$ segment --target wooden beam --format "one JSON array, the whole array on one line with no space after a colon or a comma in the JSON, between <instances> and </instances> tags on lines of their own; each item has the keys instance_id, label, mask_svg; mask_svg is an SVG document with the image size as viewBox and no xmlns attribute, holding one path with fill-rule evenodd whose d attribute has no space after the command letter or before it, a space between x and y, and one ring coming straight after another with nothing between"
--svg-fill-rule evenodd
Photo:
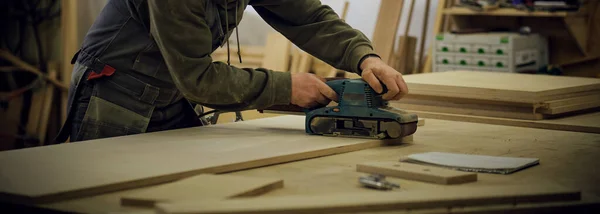
<instances>
[{"instance_id":1,"label":"wooden beam","mask_svg":"<svg viewBox=\"0 0 600 214\"><path fill-rule=\"evenodd\" d=\"M38 127L37 134L39 141L39 146L45 145L46 141L46 136L48 128L50 113L52 109L52 105L54 101L54 88L52 84L47 84L46 88L45 86L43 105L42 106L40 118L38 120L39 124ZM47 67L49 76L55 78L59 71L59 65L53 62L49 62Z\"/></svg>"},{"instance_id":2,"label":"wooden beam","mask_svg":"<svg viewBox=\"0 0 600 214\"><path fill-rule=\"evenodd\" d=\"M357 164L356 170L359 172L376 174L405 179L441 184L459 184L477 181L477 174L470 172L464 172L436 167L419 165L415 164L395 162L372 162L374 163Z\"/></svg>"},{"instance_id":3,"label":"wooden beam","mask_svg":"<svg viewBox=\"0 0 600 214\"><path fill-rule=\"evenodd\" d=\"M432 33L434 37L443 31L443 26L445 22L446 18L444 11L448 5L449 0L439 0L434 25L432 32ZM433 50L433 45L430 44L429 50L426 58L425 63L421 72L424 73L431 73L433 64L432 58Z\"/></svg>"},{"instance_id":4,"label":"wooden beam","mask_svg":"<svg viewBox=\"0 0 600 214\"><path fill-rule=\"evenodd\" d=\"M422 70L423 66L423 57L425 56L424 49L425 43L427 39L427 35L429 15L430 6L431 0L426 0L426 2L423 21L424 21L421 33L421 37L420 38L418 54L419 54L417 62L416 67L412 72L413 74L418 72Z\"/></svg>"},{"instance_id":5,"label":"wooden beam","mask_svg":"<svg viewBox=\"0 0 600 214\"><path fill-rule=\"evenodd\" d=\"M61 67L62 71L60 77L64 85L68 86L70 85L71 75L74 66L70 63L72 58L79 48L78 27L78 18L77 14L78 8L78 0L61 0L61 7L62 47L62 65ZM61 124L63 124L66 119L66 115L68 95L67 91L62 93L61 101L62 103L61 111L62 109L62 119Z\"/></svg>"},{"instance_id":6,"label":"wooden beam","mask_svg":"<svg viewBox=\"0 0 600 214\"><path fill-rule=\"evenodd\" d=\"M373 37L373 42L374 50L381 56L382 60L388 64L388 65L392 65L393 61L393 55L395 44L396 37L402 13L404 2L404 0L382 0L381 3Z\"/></svg>"}]
</instances>

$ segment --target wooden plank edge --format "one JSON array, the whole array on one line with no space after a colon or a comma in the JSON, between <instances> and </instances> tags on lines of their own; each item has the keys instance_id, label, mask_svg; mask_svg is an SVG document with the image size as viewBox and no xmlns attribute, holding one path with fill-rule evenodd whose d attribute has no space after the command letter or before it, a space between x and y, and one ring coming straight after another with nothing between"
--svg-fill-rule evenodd
<instances>
[{"instance_id":1,"label":"wooden plank edge","mask_svg":"<svg viewBox=\"0 0 600 214\"><path fill-rule=\"evenodd\" d=\"M465 115L442 113L413 110L409 112L416 113L420 117L443 120L458 121L476 123L489 124L496 125L513 126L529 128L547 129L549 130L568 131L600 134L600 127L592 127L579 125L550 123L544 123L544 120L539 121L525 120L514 119L500 118L479 116Z\"/></svg>"},{"instance_id":2,"label":"wooden plank edge","mask_svg":"<svg viewBox=\"0 0 600 214\"><path fill-rule=\"evenodd\" d=\"M426 209L438 207L443 208L486 205L553 202L576 202L581 200L581 191L569 188L553 188L537 184L521 188L489 187L485 187L475 192L469 191L449 191L442 194L438 191L425 190L408 192L384 192L335 194L314 196L282 196L278 197L242 199L208 202L192 202L162 203L157 205L155 211L159 213L169 213L173 214L180 213L263 213L330 213L380 211L407 209Z\"/></svg>"}]
</instances>

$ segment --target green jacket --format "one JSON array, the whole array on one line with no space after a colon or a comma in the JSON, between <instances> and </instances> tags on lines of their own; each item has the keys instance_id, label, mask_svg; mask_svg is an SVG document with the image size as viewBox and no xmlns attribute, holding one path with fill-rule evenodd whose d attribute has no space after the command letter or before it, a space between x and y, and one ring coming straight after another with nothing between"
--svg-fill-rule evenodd
<instances>
[{"instance_id":1,"label":"green jacket","mask_svg":"<svg viewBox=\"0 0 600 214\"><path fill-rule=\"evenodd\" d=\"M371 43L364 34L348 25L327 5L323 5L317 0L148 0L150 25L151 32L165 60L174 82L185 97L193 102L221 110L238 110L262 108L278 104L289 104L291 99L291 76L289 72L279 72L261 68L257 69L239 68L220 62L212 62L211 53L226 41L240 21L247 6L251 5L266 22L300 48L336 68L360 74L359 62L368 55L375 55Z\"/></svg>"}]
</instances>

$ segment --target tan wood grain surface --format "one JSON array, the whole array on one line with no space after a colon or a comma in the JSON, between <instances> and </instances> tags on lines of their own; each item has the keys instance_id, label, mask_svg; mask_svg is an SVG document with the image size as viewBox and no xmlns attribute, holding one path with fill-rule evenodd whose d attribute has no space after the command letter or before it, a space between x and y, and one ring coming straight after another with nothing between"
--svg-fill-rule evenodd
<instances>
[{"instance_id":1,"label":"tan wood grain surface","mask_svg":"<svg viewBox=\"0 0 600 214\"><path fill-rule=\"evenodd\" d=\"M469 188L464 188L460 191L454 191L447 189L414 191L394 192L379 192L344 194L325 194L317 196L290 196L237 199L218 201L190 201L158 204L156 210L160 213L180 214L205 213L308 213L312 212L319 213L351 212L430 208L440 207L467 206L493 204L534 202L575 201L581 199L578 190L557 186L542 184L524 185Z\"/></svg>"},{"instance_id":2,"label":"tan wood grain surface","mask_svg":"<svg viewBox=\"0 0 600 214\"><path fill-rule=\"evenodd\" d=\"M275 189L283 187L283 180L274 178L258 178L227 175L200 174L199 175L164 184L146 188L140 191L125 195L121 199L121 204L125 206L132 206L153 208L155 204L167 202L185 201L216 200L234 197L246 197L259 195Z\"/></svg>"},{"instance_id":3,"label":"tan wood grain surface","mask_svg":"<svg viewBox=\"0 0 600 214\"><path fill-rule=\"evenodd\" d=\"M508 175L479 173L477 182L449 186L455 190L471 187L486 187L500 185L535 184L544 181L583 190L585 201L596 200L600 193L600 188L597 184L600 180L600 175L594 170L600 151L600 135L584 133L484 124L427 119L427 125L419 128L413 142L394 146L388 146L276 165L230 173L234 175L270 178L276 177L285 180L285 187L268 193L259 197L303 195L317 195L339 193L370 193L375 191L361 187L357 181L364 173L356 172L356 164L373 161L397 161L402 157L412 154L433 151L513 157L534 157L540 159L540 165ZM55 209L77 212L89 212L131 211L139 209L120 206L119 200L122 195L139 189L134 189L44 204L39 206ZM525 210L532 209L529 204L507 205L453 208L452 212L481 213L503 210ZM393 191L414 191L439 189L441 185L388 177L387 180L400 184L401 188ZM560 210L556 206L575 206L572 204L557 203L545 205L548 209ZM447 208L423 211L427 213L445 211ZM393 213L415 213L415 210L403 212L399 210Z\"/></svg>"},{"instance_id":4,"label":"tan wood grain surface","mask_svg":"<svg viewBox=\"0 0 600 214\"><path fill-rule=\"evenodd\" d=\"M307 135L304 130L304 116L284 116L276 118L268 118L243 122L126 136L96 140L74 144L65 144L22 150L9 151L0 153L0 195L3 200L16 201L23 203L58 200L162 183L202 173L223 173L274 164L364 149L379 146L384 142L376 140L353 138L337 138Z\"/></svg>"}]
</instances>

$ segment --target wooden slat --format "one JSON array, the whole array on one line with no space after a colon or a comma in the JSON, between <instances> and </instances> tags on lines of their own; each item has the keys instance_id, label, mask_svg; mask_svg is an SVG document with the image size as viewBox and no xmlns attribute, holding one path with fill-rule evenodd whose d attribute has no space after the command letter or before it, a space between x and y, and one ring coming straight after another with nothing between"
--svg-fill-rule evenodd
<instances>
[{"instance_id":1,"label":"wooden slat","mask_svg":"<svg viewBox=\"0 0 600 214\"><path fill-rule=\"evenodd\" d=\"M592 78L571 77L529 74L523 74L492 72L462 71L450 71L425 74L406 75L404 78L412 94L463 98L474 99L498 101L531 103L535 103L578 96L582 96L588 94L598 94L593 91L600 91L600 79Z\"/></svg>"},{"instance_id":2,"label":"wooden slat","mask_svg":"<svg viewBox=\"0 0 600 214\"><path fill-rule=\"evenodd\" d=\"M418 56L416 67L412 72L413 74L416 73L420 72L423 67L423 57L424 59L426 53L424 48L427 37L428 25L430 6L431 0L426 0L423 16L423 24L419 43Z\"/></svg>"},{"instance_id":3,"label":"wooden slat","mask_svg":"<svg viewBox=\"0 0 600 214\"><path fill-rule=\"evenodd\" d=\"M411 110L410 112L415 113L420 117L434 119L479 123L500 125L524 127L544 129L568 131L592 133L596 133L600 134L600 116L600 112L591 113L561 118L540 120L524 120L503 118L478 116L454 114L430 112L424 111Z\"/></svg>"},{"instance_id":4,"label":"wooden slat","mask_svg":"<svg viewBox=\"0 0 600 214\"><path fill-rule=\"evenodd\" d=\"M380 6L379 12L373 36L373 43L374 49L381 57L383 61L390 65L393 63L392 58L393 53L395 45L395 42L404 3L404 0L382 0Z\"/></svg>"},{"instance_id":5,"label":"wooden slat","mask_svg":"<svg viewBox=\"0 0 600 214\"><path fill-rule=\"evenodd\" d=\"M246 197L259 195L275 189L283 187L283 180L270 178L259 178L225 175L219 175L203 174L200 175L165 184L147 188L141 191L125 195L121 199L121 204L126 206L151 207L158 203L166 202L189 201L193 200L195 201L224 199L235 197Z\"/></svg>"},{"instance_id":6,"label":"wooden slat","mask_svg":"<svg viewBox=\"0 0 600 214\"><path fill-rule=\"evenodd\" d=\"M289 71L290 53L291 44L289 40L279 33L269 33L267 36L267 40L262 65L261 67L269 69L276 71Z\"/></svg>"},{"instance_id":7,"label":"wooden slat","mask_svg":"<svg viewBox=\"0 0 600 214\"><path fill-rule=\"evenodd\" d=\"M358 164L356 170L359 172L377 174L404 179L420 181L441 184L459 184L477 181L477 173L464 172L442 168L415 164L394 162L374 162L370 163Z\"/></svg>"},{"instance_id":8,"label":"wooden slat","mask_svg":"<svg viewBox=\"0 0 600 214\"><path fill-rule=\"evenodd\" d=\"M313 59L313 57L307 53L305 52L301 52L300 55L300 61L297 69L297 73L309 73L310 71Z\"/></svg>"},{"instance_id":9,"label":"wooden slat","mask_svg":"<svg viewBox=\"0 0 600 214\"><path fill-rule=\"evenodd\" d=\"M600 106L600 100L594 100L594 101L578 103L571 105L560 106L551 108L543 109L539 109L538 112L545 114L553 115L567 113L583 110L596 108Z\"/></svg>"},{"instance_id":10,"label":"wooden slat","mask_svg":"<svg viewBox=\"0 0 600 214\"><path fill-rule=\"evenodd\" d=\"M62 68L61 77L62 83L67 86L70 85L71 78L71 74L74 66L70 63L72 58L79 48L78 29L78 19L77 15L78 7L78 0L61 0L61 22L62 32L61 36L62 46L62 61L61 70ZM62 112L61 113L62 118L61 123L62 125L65 122L66 118L67 103L68 95L67 91L63 91L61 98L62 107L61 108Z\"/></svg>"},{"instance_id":11,"label":"wooden slat","mask_svg":"<svg viewBox=\"0 0 600 214\"><path fill-rule=\"evenodd\" d=\"M285 196L266 198L268 197L245 199L238 199L222 201L167 203L157 205L157 212L174 214L183 213L304 213L329 213L375 211L445 207L493 204L509 204L527 202L580 201L580 191L557 186L537 184L539 185L478 187L466 188L459 191L444 191L444 189L416 191L389 192L355 193L309 196Z\"/></svg>"},{"instance_id":12,"label":"wooden slat","mask_svg":"<svg viewBox=\"0 0 600 214\"><path fill-rule=\"evenodd\" d=\"M305 133L305 118L301 116L282 116L241 122L202 127L166 131L104 139L93 140L83 143L57 145L31 149L0 152L0 200L26 203L52 201L163 183L203 173L221 173L353 151L380 146L385 142L377 140L312 136ZM43 162L45 167L23 167L37 165ZM402 138L391 142L401 142Z\"/></svg>"},{"instance_id":13,"label":"wooden slat","mask_svg":"<svg viewBox=\"0 0 600 214\"><path fill-rule=\"evenodd\" d=\"M48 128L50 113L52 109L52 104L54 101L54 88L51 84L47 84L45 88L44 93L44 99L42 107L41 112L40 118L38 118L39 125L38 126L37 134L39 141L40 146L46 144L46 136ZM57 77L58 69L58 64L54 63L48 63L48 75L53 78Z\"/></svg>"},{"instance_id":14,"label":"wooden slat","mask_svg":"<svg viewBox=\"0 0 600 214\"><path fill-rule=\"evenodd\" d=\"M570 98L556 100L546 101L544 103L545 108L557 108L565 106L583 103L588 103L593 102L600 101L600 93L596 94L593 94L584 96L572 97L568 97Z\"/></svg>"},{"instance_id":15,"label":"wooden slat","mask_svg":"<svg viewBox=\"0 0 600 214\"><path fill-rule=\"evenodd\" d=\"M447 4L453 0L438 0L438 5L435 18L434 25L432 30L432 34L434 37L443 32L443 28L446 20L447 18L444 13L444 10L448 7ZM432 68L433 60L432 62L433 50L433 45L430 45L426 59L422 69L421 73L430 73L432 72Z\"/></svg>"},{"instance_id":16,"label":"wooden slat","mask_svg":"<svg viewBox=\"0 0 600 214\"><path fill-rule=\"evenodd\" d=\"M292 60L290 68L290 72L293 73L297 73L299 72L299 68L301 61L301 50L300 50L297 48L293 48L292 51Z\"/></svg>"}]
</instances>

